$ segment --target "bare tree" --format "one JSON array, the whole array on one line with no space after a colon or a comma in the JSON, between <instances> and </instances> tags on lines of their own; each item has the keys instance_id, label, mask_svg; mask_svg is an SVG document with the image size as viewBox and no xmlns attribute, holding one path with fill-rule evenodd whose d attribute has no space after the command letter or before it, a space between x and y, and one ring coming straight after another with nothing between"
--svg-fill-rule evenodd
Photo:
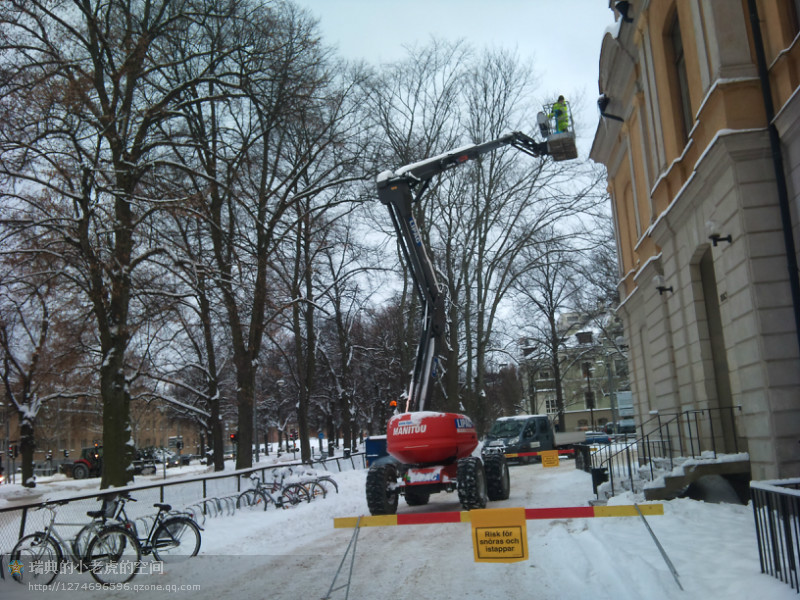
<instances>
[{"instance_id":1,"label":"bare tree","mask_svg":"<svg viewBox=\"0 0 800 600\"><path fill-rule=\"evenodd\" d=\"M557 421L559 430L563 431L565 406L562 382L563 369L562 364L564 333L559 326L559 314L573 308L577 302L580 286L578 271L579 252L552 233L535 245L525 251L526 266L515 284L521 309L528 317L529 326L525 330L531 344L538 346L552 370L556 397ZM535 311L530 311L529 307L534 307Z\"/></svg>"},{"instance_id":2,"label":"bare tree","mask_svg":"<svg viewBox=\"0 0 800 600\"><path fill-rule=\"evenodd\" d=\"M205 49L194 41L207 21L226 19L230 0L148 0L134 4L123 0L82 0L69 4L38 0L8 0L0 8L1 47L4 76L0 85L0 171L6 182L4 201L20 207L61 242L46 249L61 255L68 275L79 285L92 306L99 342L99 384L103 405L104 468L101 486L123 486L132 480L129 408L130 398L126 356L138 320L146 318L151 306L140 291L155 285L160 272L147 269L150 258L162 250L151 245L146 231L163 200L152 194L166 146L170 146L169 123L176 118L177 104L196 80L169 81L168 72L177 59L185 64L202 59Z\"/></svg>"},{"instance_id":3,"label":"bare tree","mask_svg":"<svg viewBox=\"0 0 800 600\"><path fill-rule=\"evenodd\" d=\"M323 329L325 333L321 346L323 361L327 367L333 393L333 402L338 410L345 447L355 448L359 408L365 420L377 398L373 398L370 354L364 346L365 311L372 293L369 288L369 275L378 271L368 245L360 237L361 225L352 212L342 214L332 223L316 269L319 278L320 294L328 308ZM331 420L335 411L330 405L327 412Z\"/></svg>"},{"instance_id":4,"label":"bare tree","mask_svg":"<svg viewBox=\"0 0 800 600\"><path fill-rule=\"evenodd\" d=\"M275 302L275 292L268 276L278 248L287 241L286 234L299 217L294 207L326 189L352 179L358 154L357 139L360 124L351 114L359 106L352 97L356 90L350 78L337 79L330 70L328 54L318 41L313 20L291 4L276 3L269 5L255 5L227 20L221 36L226 43L209 47L205 72L220 73L216 79L194 87L182 106L186 141L174 149L186 177L188 204L205 221L214 262L213 284L225 314L236 377L239 447L237 468L250 467L255 386L259 357L268 323L288 305ZM213 98L207 105L199 100ZM179 72L175 78L187 78Z\"/></svg>"},{"instance_id":5,"label":"bare tree","mask_svg":"<svg viewBox=\"0 0 800 600\"><path fill-rule=\"evenodd\" d=\"M464 139L461 124L461 94L465 81L464 64L468 64L472 55L470 47L463 41L452 43L434 39L429 45L409 49L408 57L384 69L373 81L370 99L370 117L375 130L375 136L384 142L378 148L382 169L400 167L456 147ZM407 318L405 335L410 344L400 346L401 373L403 373L402 388L407 390L414 361L414 345L419 336L418 299L412 291L415 286L409 281L410 273L398 245L397 253L400 258L399 270L403 283L403 292L400 296L400 310ZM456 401L458 388L457 350L454 358L446 358L444 390L450 404ZM414 215L426 246L430 247L431 241L428 225L429 206L415 205ZM376 223L387 222L384 208L379 206L377 210L384 211L376 217ZM431 182L429 193L436 193L439 179ZM449 281L454 274L446 271L443 276ZM389 228L386 233L394 237L394 231ZM442 398L437 398L438 403L449 402Z\"/></svg>"},{"instance_id":6,"label":"bare tree","mask_svg":"<svg viewBox=\"0 0 800 600\"><path fill-rule=\"evenodd\" d=\"M68 289L60 279L51 257L6 249L1 255L3 270L0 280L0 375L6 400L19 417L22 476L23 486L35 487L33 456L38 441L46 441L51 445L58 437L58 428L64 424L46 418L42 424L41 414L47 414L48 403L53 402L67 410L94 397L93 388L96 382L86 364L91 358L88 351L80 352L85 331L85 313L71 295L63 293ZM61 410L53 410L51 415L61 415ZM39 425L43 425L41 432L37 433Z\"/></svg>"}]
</instances>

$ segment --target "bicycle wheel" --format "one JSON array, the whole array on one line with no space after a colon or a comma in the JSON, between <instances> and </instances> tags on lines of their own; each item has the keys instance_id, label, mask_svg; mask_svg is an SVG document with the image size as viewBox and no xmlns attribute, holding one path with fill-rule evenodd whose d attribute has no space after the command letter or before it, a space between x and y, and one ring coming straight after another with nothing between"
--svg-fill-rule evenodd
<instances>
[{"instance_id":1,"label":"bicycle wheel","mask_svg":"<svg viewBox=\"0 0 800 600\"><path fill-rule=\"evenodd\" d=\"M295 483L286 485L281 492L279 499L280 504L284 508L288 508L296 505L302 502L310 502L311 498L308 490L304 486Z\"/></svg>"},{"instance_id":2,"label":"bicycle wheel","mask_svg":"<svg viewBox=\"0 0 800 600\"><path fill-rule=\"evenodd\" d=\"M42 532L37 532L23 537L19 540L10 553L7 567L11 574L12 578L20 583L26 583L49 584L57 577L63 557L59 544L51 537Z\"/></svg>"},{"instance_id":3,"label":"bicycle wheel","mask_svg":"<svg viewBox=\"0 0 800 600\"><path fill-rule=\"evenodd\" d=\"M83 561L86 557L90 541L97 531L99 527L94 523L89 523L82 528L72 542L72 549L74 555Z\"/></svg>"},{"instance_id":4,"label":"bicycle wheel","mask_svg":"<svg viewBox=\"0 0 800 600\"><path fill-rule=\"evenodd\" d=\"M236 504L236 508L241 510L260 511L266 511L270 501L268 497L259 490L250 489L243 492L238 498Z\"/></svg>"},{"instance_id":5,"label":"bicycle wheel","mask_svg":"<svg viewBox=\"0 0 800 600\"><path fill-rule=\"evenodd\" d=\"M180 562L196 555L199 551L201 540L200 530L196 523L188 517L172 517L164 520L158 527L154 533L153 540L153 554L155 559L167 563L173 563Z\"/></svg>"},{"instance_id":6,"label":"bicycle wheel","mask_svg":"<svg viewBox=\"0 0 800 600\"><path fill-rule=\"evenodd\" d=\"M140 564L141 550L137 539L123 527L117 526L110 526L99 531L89 544L85 560L94 579L101 583L112 584L129 582L134 576Z\"/></svg>"},{"instance_id":7,"label":"bicycle wheel","mask_svg":"<svg viewBox=\"0 0 800 600\"><path fill-rule=\"evenodd\" d=\"M303 484L308 491L311 500L314 500L318 498L323 498L327 495L327 491L324 486L315 481L311 481Z\"/></svg>"},{"instance_id":8,"label":"bicycle wheel","mask_svg":"<svg viewBox=\"0 0 800 600\"><path fill-rule=\"evenodd\" d=\"M316 483L324 487L327 493L331 493L332 491L338 494L338 485L332 477L328 476L321 476L316 478Z\"/></svg>"}]
</instances>

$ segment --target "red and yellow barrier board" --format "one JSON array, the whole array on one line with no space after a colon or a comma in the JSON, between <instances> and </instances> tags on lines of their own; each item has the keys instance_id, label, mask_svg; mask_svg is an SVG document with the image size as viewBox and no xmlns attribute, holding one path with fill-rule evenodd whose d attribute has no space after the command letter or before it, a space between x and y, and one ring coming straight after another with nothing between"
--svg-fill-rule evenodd
<instances>
[{"instance_id":1,"label":"red and yellow barrier board","mask_svg":"<svg viewBox=\"0 0 800 600\"><path fill-rule=\"evenodd\" d=\"M559 519L609 517L629 517L638 515L635 505L621 505L617 506L558 507L548 508L531 508L525 509L525 520L546 519ZM466 523L471 522L470 511L460 511L456 512L441 512L364 516L360 517L360 527L373 527L407 525L420 525L442 523ZM638 506L643 515L655 516L664 514L663 504L643 504ZM342 517L334 519L334 528L351 528L356 527L359 517Z\"/></svg>"}]
</instances>

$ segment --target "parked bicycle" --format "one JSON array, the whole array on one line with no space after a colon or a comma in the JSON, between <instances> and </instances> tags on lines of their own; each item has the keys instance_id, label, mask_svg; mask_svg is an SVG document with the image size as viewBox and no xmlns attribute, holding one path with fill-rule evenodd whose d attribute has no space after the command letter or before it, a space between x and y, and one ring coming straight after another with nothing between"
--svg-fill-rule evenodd
<instances>
[{"instance_id":1,"label":"parked bicycle","mask_svg":"<svg viewBox=\"0 0 800 600\"><path fill-rule=\"evenodd\" d=\"M158 511L146 536L140 538L135 522L129 519L125 511L125 502L136 501L128 493L119 496L119 507L116 514L119 524L111 527L115 529L123 529L134 535L142 555L152 554L156 560L169 564L183 561L198 554L201 543L201 528L187 512L173 512L171 504L157 503L153 505Z\"/></svg>"},{"instance_id":2,"label":"parked bicycle","mask_svg":"<svg viewBox=\"0 0 800 600\"><path fill-rule=\"evenodd\" d=\"M283 485L275 481L266 485L256 474L249 477L253 483L254 487L241 493L237 499L236 509L265 510L271 504L277 508L290 508L302 502L310 502L311 498L308 490L300 484L294 483Z\"/></svg>"},{"instance_id":3,"label":"parked bicycle","mask_svg":"<svg viewBox=\"0 0 800 600\"><path fill-rule=\"evenodd\" d=\"M47 585L53 582L66 564L72 564L79 571L88 570L96 581L107 584L124 583L133 578L139 568L141 553L136 538L123 527L107 525L106 518L95 518L90 524L56 521L57 507L69 502L62 501L51 504L44 504L37 509L49 512L44 529L22 537L13 548L9 556L9 565L13 578L21 583L34 582ZM82 530L85 543L85 551L82 543L78 543L78 536L73 540L63 537L56 526L69 527L84 526Z\"/></svg>"},{"instance_id":4,"label":"parked bicycle","mask_svg":"<svg viewBox=\"0 0 800 600\"><path fill-rule=\"evenodd\" d=\"M87 516L91 517L92 521L82 527L72 542L73 553L77 556L81 556L85 557L90 542L93 536L100 528L109 524L108 521L119 521L123 518L121 514L123 506L119 501L119 496L116 492L102 496L98 498L102 503L102 509L95 511L87 511Z\"/></svg>"},{"instance_id":5,"label":"parked bicycle","mask_svg":"<svg viewBox=\"0 0 800 600\"><path fill-rule=\"evenodd\" d=\"M307 489L312 499L321 498L325 498L327 494L333 492L338 493L338 485L333 478L328 475L318 475L312 471L302 470L299 474L300 479L299 483Z\"/></svg>"}]
</instances>

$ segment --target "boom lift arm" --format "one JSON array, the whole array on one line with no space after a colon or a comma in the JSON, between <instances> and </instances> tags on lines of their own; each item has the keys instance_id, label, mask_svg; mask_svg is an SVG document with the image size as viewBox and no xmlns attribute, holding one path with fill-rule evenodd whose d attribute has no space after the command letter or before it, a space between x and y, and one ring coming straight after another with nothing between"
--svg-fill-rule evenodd
<instances>
[{"instance_id":1,"label":"boom lift arm","mask_svg":"<svg viewBox=\"0 0 800 600\"><path fill-rule=\"evenodd\" d=\"M479 144L462 147L428 159L402 167L395 171L386 171L377 176L378 197L389 209L404 257L411 271L415 286L423 308L423 329L418 347L412 379L409 388L406 412L424 410L432 392L430 384L435 374L436 359L446 330L446 293L440 286L412 212L412 204L419 201L433 177L487 153L509 145L535 157L540 157L550 153L546 142L539 142L520 132L511 132L497 139Z\"/></svg>"}]
</instances>

